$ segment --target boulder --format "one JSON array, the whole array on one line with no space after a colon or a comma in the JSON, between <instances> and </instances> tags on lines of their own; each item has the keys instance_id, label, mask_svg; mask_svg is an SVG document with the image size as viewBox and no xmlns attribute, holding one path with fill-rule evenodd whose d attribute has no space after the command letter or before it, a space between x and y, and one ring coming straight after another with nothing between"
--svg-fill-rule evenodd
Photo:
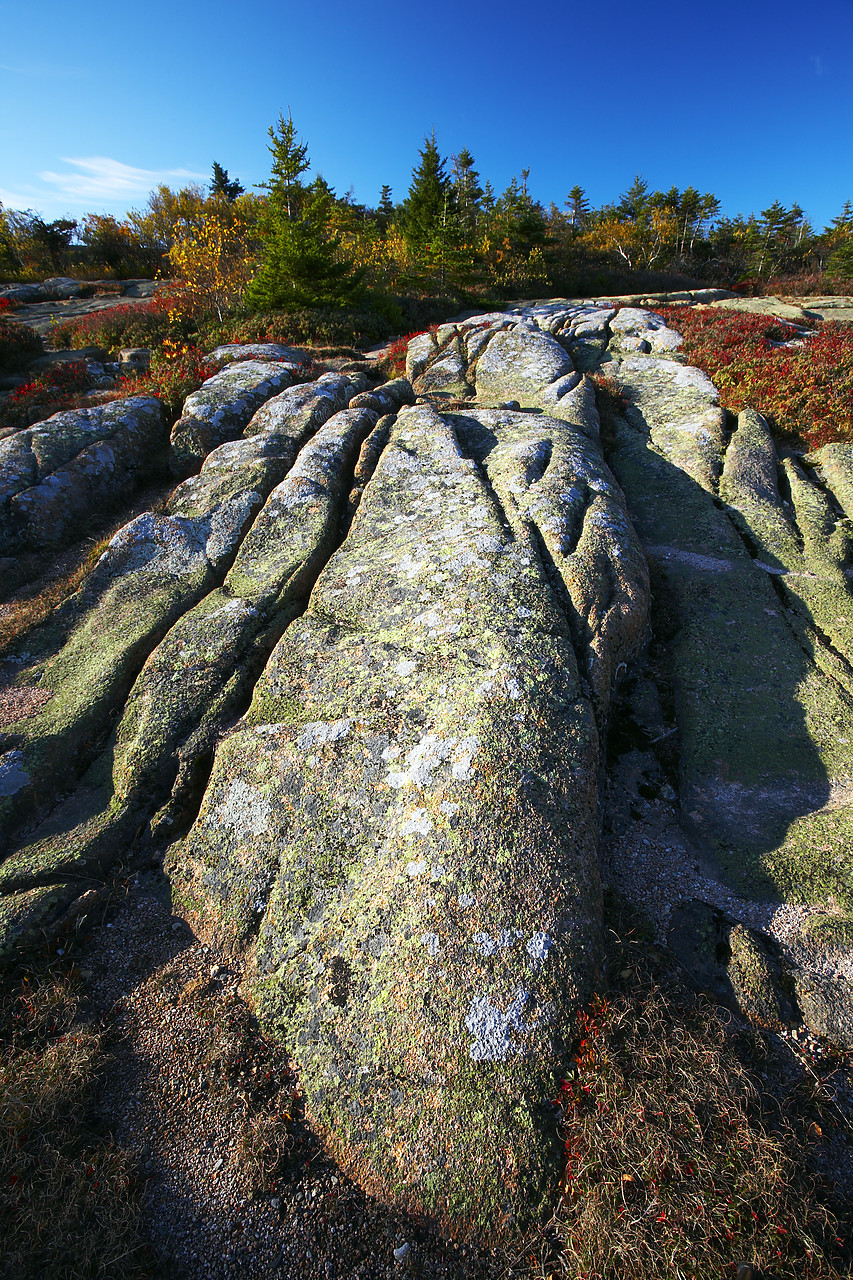
<instances>
[{"instance_id":1,"label":"boulder","mask_svg":"<svg viewBox=\"0 0 853 1280\"><path fill-rule=\"evenodd\" d=\"M134 376L148 371L151 363L151 351L147 348L129 348L120 350L118 354L118 373L124 376Z\"/></svg>"},{"instance_id":2,"label":"boulder","mask_svg":"<svg viewBox=\"0 0 853 1280\"><path fill-rule=\"evenodd\" d=\"M0 296L17 305L26 305L44 301L47 297L41 285L10 285L0 288Z\"/></svg>"},{"instance_id":3,"label":"boulder","mask_svg":"<svg viewBox=\"0 0 853 1280\"><path fill-rule=\"evenodd\" d=\"M298 607L334 547L359 446L377 419L366 409L339 413L296 455L315 428L301 420L278 425L274 431L224 445L207 458L200 476L181 484L170 499L167 518L148 516L126 527L111 545L88 584L41 635L39 662L27 651L13 687L44 689L49 699L41 715L27 718L0 770L0 790L8 801L5 816L10 833L28 801L32 818L46 798L84 770L105 715L102 694L123 704L130 679L136 675L122 718L77 788L0 867L0 894L21 894L0 944L0 954L42 925L54 898L35 892L41 880L81 879L102 874L165 801L154 828L165 832L195 784L198 757L210 751L224 720L248 693L259 673L259 663ZM100 614L102 635L78 686L74 663ZM51 773L45 747L51 736L62 744L60 767ZM257 510L261 513L224 581L236 547ZM56 693L44 672L57 664L65 670ZM128 614L127 603L137 594L139 615ZM100 697L84 701L94 679ZM190 545L196 558L184 564Z\"/></svg>"},{"instance_id":4,"label":"boulder","mask_svg":"<svg viewBox=\"0 0 853 1280\"><path fill-rule=\"evenodd\" d=\"M41 287L47 300L64 300L81 297L84 285L72 278L64 277L54 277L44 281Z\"/></svg>"}]
</instances>

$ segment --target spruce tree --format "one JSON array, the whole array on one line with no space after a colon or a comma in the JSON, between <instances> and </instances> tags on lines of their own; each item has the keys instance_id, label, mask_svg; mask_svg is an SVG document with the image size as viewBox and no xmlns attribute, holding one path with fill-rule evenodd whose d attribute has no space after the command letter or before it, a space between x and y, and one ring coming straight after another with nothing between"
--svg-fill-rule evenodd
<instances>
[{"instance_id":1,"label":"spruce tree","mask_svg":"<svg viewBox=\"0 0 853 1280\"><path fill-rule=\"evenodd\" d=\"M474 166L474 158L466 147L459 154L453 157L454 169L452 182L458 221L463 233L469 235L476 230L484 192L480 184L479 175Z\"/></svg>"},{"instance_id":2,"label":"spruce tree","mask_svg":"<svg viewBox=\"0 0 853 1280\"><path fill-rule=\"evenodd\" d=\"M412 181L408 195L403 205L403 225L406 238L416 253L429 247L434 253L438 242L443 241L447 227L450 198L450 189L443 159L438 152L434 134L424 140L424 146L420 152L420 164L413 170Z\"/></svg>"},{"instance_id":3,"label":"spruce tree","mask_svg":"<svg viewBox=\"0 0 853 1280\"><path fill-rule=\"evenodd\" d=\"M323 306L343 306L352 301L360 289L360 274L354 271L352 263L340 257L339 242L330 225L335 196L321 176L307 187L299 180L309 167L307 145L298 139L291 117L286 120L280 115L277 129L269 131L272 143L269 149L273 157L271 177L263 186L268 193L258 229L261 241L261 265L245 294L249 304L259 309L274 309Z\"/></svg>"},{"instance_id":4,"label":"spruce tree","mask_svg":"<svg viewBox=\"0 0 853 1280\"><path fill-rule=\"evenodd\" d=\"M382 236L386 236L395 214L395 207L392 200L392 188L386 184L381 187L379 203L375 212L375 222Z\"/></svg>"},{"instance_id":5,"label":"spruce tree","mask_svg":"<svg viewBox=\"0 0 853 1280\"><path fill-rule=\"evenodd\" d=\"M590 216L590 207L583 188L576 183L569 192L565 202L568 212L570 228L575 231L579 231L584 227Z\"/></svg>"},{"instance_id":6,"label":"spruce tree","mask_svg":"<svg viewBox=\"0 0 853 1280\"><path fill-rule=\"evenodd\" d=\"M228 171L215 161L212 165L212 180L209 190L212 197L224 197L229 203L233 203L239 195L244 194L244 188L238 180L230 180Z\"/></svg>"}]
</instances>

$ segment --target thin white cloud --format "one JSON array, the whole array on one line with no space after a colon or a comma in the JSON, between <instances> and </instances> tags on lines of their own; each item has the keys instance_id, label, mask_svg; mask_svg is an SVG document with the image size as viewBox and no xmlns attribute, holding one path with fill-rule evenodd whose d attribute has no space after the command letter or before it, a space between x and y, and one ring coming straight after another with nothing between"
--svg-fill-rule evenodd
<instances>
[{"instance_id":1,"label":"thin white cloud","mask_svg":"<svg viewBox=\"0 0 853 1280\"><path fill-rule=\"evenodd\" d=\"M119 201L147 193L161 183L169 183L175 179L206 182L208 175L181 168L150 170L130 166L108 157L94 156L90 157L62 157L62 162L75 168L63 174L45 170L39 174L40 179L72 201Z\"/></svg>"},{"instance_id":2,"label":"thin white cloud","mask_svg":"<svg viewBox=\"0 0 853 1280\"><path fill-rule=\"evenodd\" d=\"M0 64L0 71L4 71L12 74L25 76L37 79L80 78L90 74L86 67L78 67L67 64L29 63L21 66L14 66L7 64Z\"/></svg>"},{"instance_id":3,"label":"thin white cloud","mask_svg":"<svg viewBox=\"0 0 853 1280\"><path fill-rule=\"evenodd\" d=\"M815 74L818 78L822 78L823 74L823 70L822 61L820 55L812 55L810 59L814 69Z\"/></svg>"},{"instance_id":4,"label":"thin white cloud","mask_svg":"<svg viewBox=\"0 0 853 1280\"><path fill-rule=\"evenodd\" d=\"M10 191L4 188L0 187L0 204L9 209L24 209L32 206L36 198L33 193L25 194Z\"/></svg>"}]
</instances>

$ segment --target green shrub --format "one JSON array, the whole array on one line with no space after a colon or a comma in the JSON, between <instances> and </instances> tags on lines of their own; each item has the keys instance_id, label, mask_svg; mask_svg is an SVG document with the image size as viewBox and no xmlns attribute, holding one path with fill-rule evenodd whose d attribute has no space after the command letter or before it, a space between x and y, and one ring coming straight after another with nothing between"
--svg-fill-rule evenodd
<instances>
[{"instance_id":1,"label":"green shrub","mask_svg":"<svg viewBox=\"0 0 853 1280\"><path fill-rule=\"evenodd\" d=\"M41 337L32 329L0 315L0 373L17 372L34 359L43 353L44 347Z\"/></svg>"}]
</instances>

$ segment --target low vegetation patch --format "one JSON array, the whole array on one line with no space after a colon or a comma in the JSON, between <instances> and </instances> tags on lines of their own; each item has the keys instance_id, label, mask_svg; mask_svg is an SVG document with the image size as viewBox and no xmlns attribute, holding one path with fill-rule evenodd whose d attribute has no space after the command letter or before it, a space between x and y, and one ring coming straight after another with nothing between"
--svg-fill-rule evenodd
<instances>
[{"instance_id":1,"label":"low vegetation patch","mask_svg":"<svg viewBox=\"0 0 853 1280\"><path fill-rule=\"evenodd\" d=\"M802 326L770 316L719 309L663 306L656 309L684 336L683 354L711 377L720 392L722 406L735 413L748 406L764 414L783 437L813 450L833 441L853 440L853 327L835 322L815 324L811 333L804 335Z\"/></svg>"},{"instance_id":2,"label":"low vegetation patch","mask_svg":"<svg viewBox=\"0 0 853 1280\"><path fill-rule=\"evenodd\" d=\"M92 381L84 361L52 366L7 395L0 403L0 428L22 429L48 418L58 412L81 408L134 396L155 396L161 400L173 421L179 416L185 399L216 371L203 352L194 344L167 339L152 351L150 370L137 375L118 378L112 388L93 391Z\"/></svg>"},{"instance_id":3,"label":"low vegetation patch","mask_svg":"<svg viewBox=\"0 0 853 1280\"><path fill-rule=\"evenodd\" d=\"M0 428L21 429L47 418L59 411L79 407L85 403L92 389L92 382L85 361L55 365L43 370L26 382L9 393L0 403Z\"/></svg>"},{"instance_id":4,"label":"low vegetation patch","mask_svg":"<svg viewBox=\"0 0 853 1280\"><path fill-rule=\"evenodd\" d=\"M43 345L40 337L33 329L9 319L7 314L0 313L0 374L16 372L43 352Z\"/></svg>"},{"instance_id":5,"label":"low vegetation patch","mask_svg":"<svg viewBox=\"0 0 853 1280\"><path fill-rule=\"evenodd\" d=\"M68 1280L120 1275L129 1279L152 1275L152 1254L138 1233L138 1183L132 1159L97 1127L92 1106L98 1079L108 1063L101 1030L82 1022L82 980L77 967L56 962L31 969L8 987L0 1000L0 1272L9 1280L42 1280L46 1275Z\"/></svg>"},{"instance_id":6,"label":"low vegetation patch","mask_svg":"<svg viewBox=\"0 0 853 1280\"><path fill-rule=\"evenodd\" d=\"M133 305L122 304L82 316L54 322L51 329L51 342L57 348L78 349L95 345L115 353L124 348L155 347L174 334L175 322L171 315L168 297L160 296L147 302Z\"/></svg>"},{"instance_id":7,"label":"low vegetation patch","mask_svg":"<svg viewBox=\"0 0 853 1280\"><path fill-rule=\"evenodd\" d=\"M608 997L595 999L580 1016L572 1070L558 1088L567 1160L562 1201L555 1218L561 1274L581 1280L652 1280L664 1276L679 1280L733 1280L743 1262L757 1275L794 1280L830 1280L849 1274L842 1230L806 1163L808 1125L816 1127L810 1106L769 1096L766 1083L768 1052L761 1034L738 1024L709 1000L695 995L666 971L665 956L628 932L621 938L612 933L607 966L613 977Z\"/></svg>"},{"instance_id":8,"label":"low vegetation patch","mask_svg":"<svg viewBox=\"0 0 853 1280\"><path fill-rule=\"evenodd\" d=\"M159 348L152 351L150 370L135 377L120 379L118 385L122 396L139 395L154 396L162 400L170 417L174 420L179 416L186 397L199 388L204 381L216 372L215 366L208 361L203 351L194 344L166 339Z\"/></svg>"}]
</instances>

